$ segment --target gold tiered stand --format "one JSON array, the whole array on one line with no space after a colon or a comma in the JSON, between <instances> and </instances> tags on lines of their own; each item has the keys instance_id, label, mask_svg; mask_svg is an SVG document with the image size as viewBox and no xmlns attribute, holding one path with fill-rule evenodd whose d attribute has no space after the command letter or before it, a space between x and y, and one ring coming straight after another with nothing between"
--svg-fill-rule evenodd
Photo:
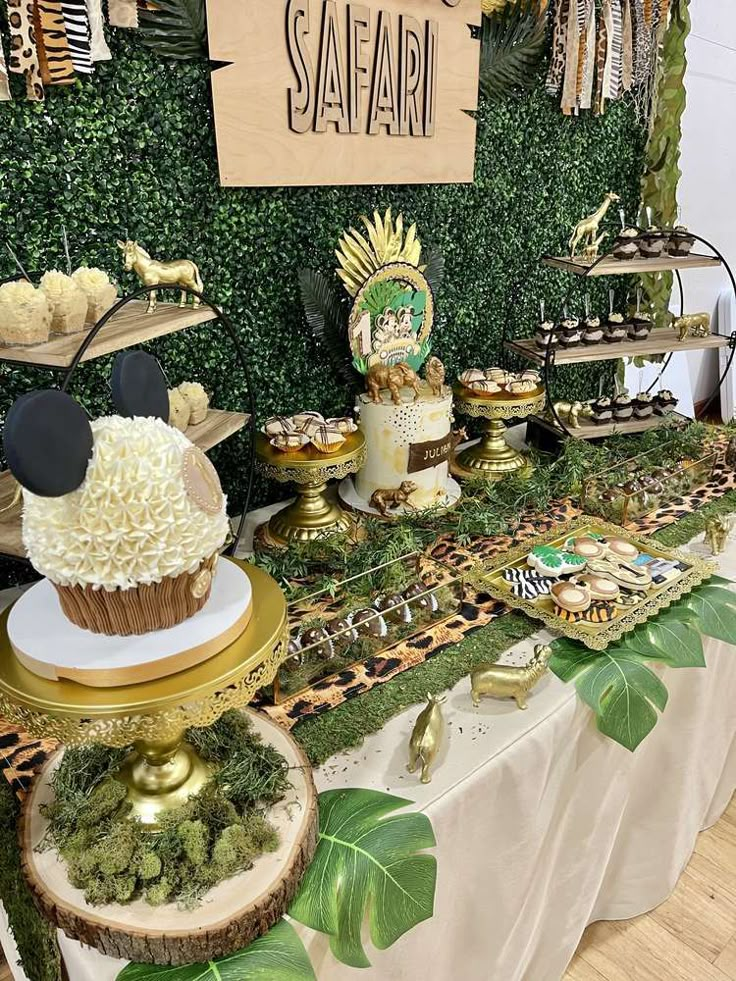
<instances>
[{"instance_id":1,"label":"gold tiered stand","mask_svg":"<svg viewBox=\"0 0 736 981\"><path fill-rule=\"evenodd\" d=\"M354 520L337 502L328 500L325 494L329 480L339 480L359 470L366 461L365 437L358 431L347 436L346 441L338 452L327 455L310 446L296 452L283 452L274 448L262 433L257 434L256 443L257 467L264 475L281 483L295 483L297 491L296 500L272 516L267 527L268 535L274 544L284 546L293 541L310 541L327 536L347 532L352 528Z\"/></svg>"},{"instance_id":2,"label":"gold tiered stand","mask_svg":"<svg viewBox=\"0 0 736 981\"><path fill-rule=\"evenodd\" d=\"M453 387L456 409L460 414L484 420L484 432L479 442L458 454L453 465L453 472L459 477L479 477L491 480L497 480L526 467L528 462L525 456L506 442L504 421L516 418L520 419L543 410L546 399L546 391L540 388L528 396L511 399L500 399L476 394L458 383Z\"/></svg>"},{"instance_id":3,"label":"gold tiered stand","mask_svg":"<svg viewBox=\"0 0 736 981\"><path fill-rule=\"evenodd\" d=\"M253 594L253 614L249 624L237 640L202 664L158 680L114 688L92 688L67 680L46 680L25 669L14 655L7 633L8 609L0 615L0 714L37 738L55 739L69 746L99 742L112 747L134 746L118 775L127 785L134 814L149 828L155 831L160 813L184 802L207 782L210 769L183 737L189 726L203 727L214 723L225 711L247 705L258 689L272 682L286 654L288 632L286 599L275 581L262 570L239 562L249 576Z\"/></svg>"}]
</instances>

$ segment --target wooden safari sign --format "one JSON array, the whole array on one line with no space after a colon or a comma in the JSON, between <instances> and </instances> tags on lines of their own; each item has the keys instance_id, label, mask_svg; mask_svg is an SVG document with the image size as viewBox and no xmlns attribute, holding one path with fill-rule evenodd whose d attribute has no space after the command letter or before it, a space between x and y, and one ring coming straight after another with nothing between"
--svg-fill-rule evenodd
<instances>
[{"instance_id":1,"label":"wooden safari sign","mask_svg":"<svg viewBox=\"0 0 736 981\"><path fill-rule=\"evenodd\" d=\"M480 44L470 30L480 24L480 0L378 0L372 3L355 3L348 0L207 0L210 59L228 64L213 71L212 86L221 180L223 185L252 186L469 182L473 181L476 123L468 113L477 107Z\"/></svg>"}]
</instances>

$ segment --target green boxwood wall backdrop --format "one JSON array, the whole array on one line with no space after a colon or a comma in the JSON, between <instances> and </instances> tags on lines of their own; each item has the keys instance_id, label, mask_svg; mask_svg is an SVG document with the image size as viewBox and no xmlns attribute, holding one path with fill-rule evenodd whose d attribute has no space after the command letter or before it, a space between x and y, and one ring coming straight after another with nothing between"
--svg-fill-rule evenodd
<instances>
[{"instance_id":1,"label":"green boxwood wall backdrop","mask_svg":"<svg viewBox=\"0 0 736 981\"><path fill-rule=\"evenodd\" d=\"M363 213L391 205L417 224L422 239L440 248L446 259L446 278L439 294L435 349L451 370L498 362L502 325L513 283L523 283L519 302L511 312L512 327L520 334L530 331L542 296L557 310L568 284L565 276L539 267L540 253L564 249L572 223L598 204L605 190L618 190L631 216L638 198L645 134L629 105L614 104L604 117L564 118L539 81L532 92L480 107L475 185L226 190L219 186L209 92L209 67L204 63L167 64L141 46L134 33L114 31L112 62L100 65L95 76L71 89L51 90L44 104L25 102L15 76L17 102L0 104L0 275L9 275L14 267L1 242L8 241L30 271L64 266L61 230L65 224L74 263L84 260L114 273L124 288L133 288L136 280L123 272L115 240L129 234L160 258L192 257L199 263L207 290L233 315L253 366L260 416L310 407L332 413L345 407L346 394L332 378L326 354L314 343L302 318L296 271L304 263L330 271L335 265L333 250L342 231ZM197 377L214 391L214 404L237 409L244 391L228 343L201 327L154 344L172 382ZM94 362L79 373L75 391L95 414L107 406L109 363ZM0 367L2 386L0 413L30 385L48 384L49 375ZM599 367L561 372L561 395L595 394ZM237 503L239 465L235 443L215 452L225 483ZM607 311L607 286L597 285L594 305ZM265 499L270 489L258 484L256 501ZM613 233L618 217L611 211L609 227Z\"/></svg>"}]
</instances>

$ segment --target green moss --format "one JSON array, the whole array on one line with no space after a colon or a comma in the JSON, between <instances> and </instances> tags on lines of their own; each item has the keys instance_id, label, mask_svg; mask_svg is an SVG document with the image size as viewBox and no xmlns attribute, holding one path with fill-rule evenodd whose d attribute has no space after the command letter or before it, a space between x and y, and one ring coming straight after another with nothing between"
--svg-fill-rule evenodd
<instances>
[{"instance_id":1,"label":"green moss","mask_svg":"<svg viewBox=\"0 0 736 981\"><path fill-rule=\"evenodd\" d=\"M184 854L189 862L196 867L204 865L209 856L209 833L207 827L200 819L196 821L184 821L178 827L177 831L182 844Z\"/></svg>"}]
</instances>

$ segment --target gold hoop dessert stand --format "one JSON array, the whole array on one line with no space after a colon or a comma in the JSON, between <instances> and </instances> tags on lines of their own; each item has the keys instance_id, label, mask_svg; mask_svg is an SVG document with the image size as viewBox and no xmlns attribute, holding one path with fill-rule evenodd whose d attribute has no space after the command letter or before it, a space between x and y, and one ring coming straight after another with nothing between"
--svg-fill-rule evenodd
<instances>
[{"instance_id":1,"label":"gold hoop dessert stand","mask_svg":"<svg viewBox=\"0 0 736 981\"><path fill-rule=\"evenodd\" d=\"M546 390L538 389L527 397L504 399L479 395L457 383L453 387L456 409L460 414L484 420L484 432L479 442L461 452L455 459L452 469L455 475L461 477L478 477L490 480L497 480L527 467L528 461L523 454L507 443L504 421L516 418L520 419L541 411L546 401Z\"/></svg>"},{"instance_id":2,"label":"gold hoop dessert stand","mask_svg":"<svg viewBox=\"0 0 736 981\"><path fill-rule=\"evenodd\" d=\"M243 633L230 645L206 661L174 675L144 683L111 688L91 688L72 681L43 679L27 670L14 655L7 634L8 609L0 615L0 714L37 738L55 739L69 746L99 742L112 747L135 747L117 775L126 783L134 815L153 831L161 811L178 806L202 788L209 778L208 766L183 739L186 727L202 727L214 723L227 710L246 706L260 688L272 682L286 654L288 632L286 599L274 580L263 571L241 562L253 589L253 617Z\"/></svg>"},{"instance_id":3,"label":"gold hoop dessert stand","mask_svg":"<svg viewBox=\"0 0 736 981\"><path fill-rule=\"evenodd\" d=\"M257 433L256 444L257 464L259 471L269 478L282 483L295 483L297 492L296 500L272 516L267 527L268 535L274 544L284 546L293 541L310 541L330 535L347 533L353 527L354 519L335 501L327 500L325 494L329 480L339 480L357 471L364 465L366 458L365 437L358 431L347 436L346 441L338 452L327 455L310 446L295 452L284 452L274 448L262 433Z\"/></svg>"}]
</instances>

